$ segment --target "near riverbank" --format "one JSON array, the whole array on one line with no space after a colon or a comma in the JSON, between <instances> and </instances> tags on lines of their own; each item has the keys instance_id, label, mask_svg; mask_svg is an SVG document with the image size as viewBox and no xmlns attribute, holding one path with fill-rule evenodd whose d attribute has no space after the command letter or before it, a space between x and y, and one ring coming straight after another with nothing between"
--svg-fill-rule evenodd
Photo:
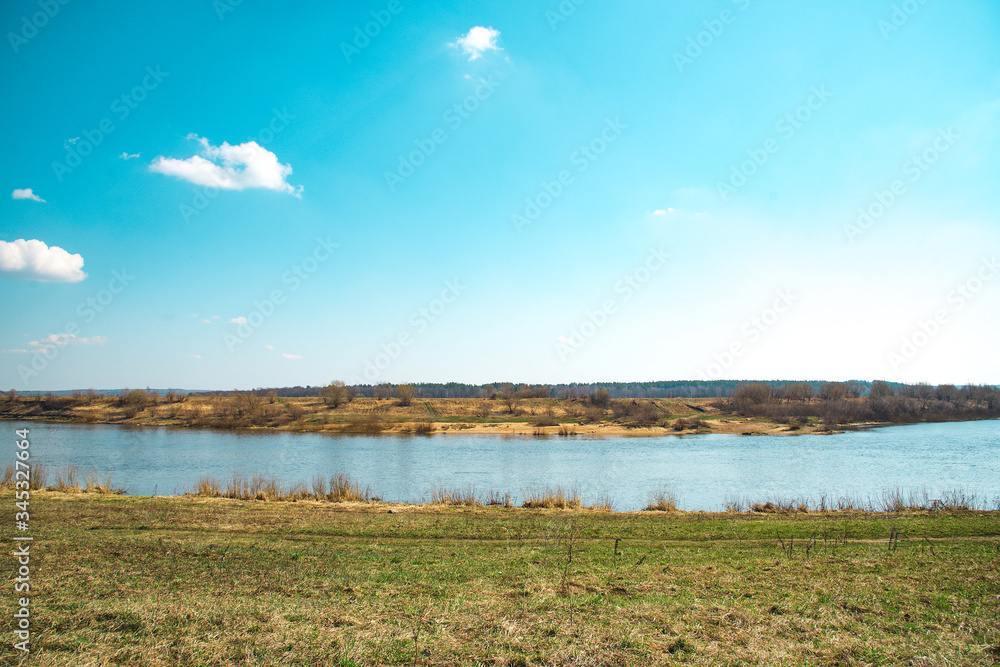
<instances>
[{"instance_id":1,"label":"near riverbank","mask_svg":"<svg viewBox=\"0 0 1000 667\"><path fill-rule=\"evenodd\" d=\"M991 665L1000 655L1000 521L996 512L769 514L646 512L617 514L599 511L384 505L380 503L252 502L214 498L151 498L39 491L31 499L32 664L65 665L126 663L140 666L174 664L496 665L829 664ZM13 616L14 595L0 597L0 615ZM18 659L9 641L0 650L11 665ZM13 492L2 490L0 501L13 507ZM13 525L0 530L9 541Z\"/></svg>"}]
</instances>

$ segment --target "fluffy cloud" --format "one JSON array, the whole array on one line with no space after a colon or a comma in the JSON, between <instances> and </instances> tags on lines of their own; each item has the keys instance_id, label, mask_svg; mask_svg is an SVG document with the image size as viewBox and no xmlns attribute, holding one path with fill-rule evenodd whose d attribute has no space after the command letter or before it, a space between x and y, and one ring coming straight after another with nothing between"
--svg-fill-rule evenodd
<instances>
[{"instance_id":1,"label":"fluffy cloud","mask_svg":"<svg viewBox=\"0 0 1000 667\"><path fill-rule=\"evenodd\" d=\"M128 153L123 151L123 153L119 157L120 159L127 160L139 158L141 155L141 153L132 154L128 154Z\"/></svg>"},{"instance_id":2,"label":"fluffy cloud","mask_svg":"<svg viewBox=\"0 0 1000 667\"><path fill-rule=\"evenodd\" d=\"M102 345L108 341L108 338L103 336L96 336L88 338L84 337L80 337L70 334L62 333L64 334L53 334L37 341L29 341L27 349L13 349L3 350L4 353L28 354L39 352L43 349L73 346Z\"/></svg>"},{"instance_id":3,"label":"fluffy cloud","mask_svg":"<svg viewBox=\"0 0 1000 667\"><path fill-rule=\"evenodd\" d=\"M470 61L478 59L487 51L496 51L500 50L496 42L501 32L490 27L475 26L467 34L458 38L455 45L461 49L464 54L468 55Z\"/></svg>"},{"instance_id":4,"label":"fluffy cloud","mask_svg":"<svg viewBox=\"0 0 1000 667\"><path fill-rule=\"evenodd\" d=\"M240 316L235 318L231 318L228 323L235 324L245 324L248 322L247 318L243 316Z\"/></svg>"},{"instance_id":5,"label":"fluffy cloud","mask_svg":"<svg viewBox=\"0 0 1000 667\"><path fill-rule=\"evenodd\" d=\"M291 186L286 179L292 172L291 165L279 163L275 154L265 149L254 141L232 146L225 142L220 146L212 146L208 140L192 134L187 138L197 140L202 146L201 154L185 159L178 159L159 156L152 161L150 169L154 172L177 177L198 185L216 187L227 190L242 190L250 188L263 188L292 194L297 197L301 195L302 186Z\"/></svg>"},{"instance_id":6,"label":"fluffy cloud","mask_svg":"<svg viewBox=\"0 0 1000 667\"><path fill-rule=\"evenodd\" d=\"M45 200L34 194L32 188L28 188L24 189L14 189L12 193L12 199L27 199L39 202L45 202Z\"/></svg>"},{"instance_id":7,"label":"fluffy cloud","mask_svg":"<svg viewBox=\"0 0 1000 667\"><path fill-rule=\"evenodd\" d=\"M12 242L0 241L0 276L16 279L34 280L41 282L80 282L88 275L82 271L84 260L80 254L71 254L59 247L48 247L43 241L18 239Z\"/></svg>"},{"instance_id":8,"label":"fluffy cloud","mask_svg":"<svg viewBox=\"0 0 1000 667\"><path fill-rule=\"evenodd\" d=\"M281 358L288 360L301 360L303 357L299 355L292 354L286 353L282 353Z\"/></svg>"}]
</instances>

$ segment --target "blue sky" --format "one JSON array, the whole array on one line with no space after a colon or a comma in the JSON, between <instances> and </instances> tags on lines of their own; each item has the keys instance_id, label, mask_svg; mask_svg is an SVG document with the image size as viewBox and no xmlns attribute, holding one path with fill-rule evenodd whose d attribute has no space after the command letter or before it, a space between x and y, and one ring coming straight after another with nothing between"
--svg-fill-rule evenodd
<instances>
[{"instance_id":1,"label":"blue sky","mask_svg":"<svg viewBox=\"0 0 1000 667\"><path fill-rule=\"evenodd\" d=\"M5 155L0 202L0 386L24 390L135 387L225 388L363 381L545 382L722 378L1000 382L998 250L1000 246L1000 6L987 0L880 2L589 2L266 4L261 2L103 3L7 2L0 12Z\"/></svg>"}]
</instances>

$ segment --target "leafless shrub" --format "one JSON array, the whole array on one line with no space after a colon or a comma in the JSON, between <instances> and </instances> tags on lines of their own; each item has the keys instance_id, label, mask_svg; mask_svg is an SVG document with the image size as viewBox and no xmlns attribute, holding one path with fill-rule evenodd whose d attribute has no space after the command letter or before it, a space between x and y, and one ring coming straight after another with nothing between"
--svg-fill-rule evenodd
<instances>
[{"instance_id":1,"label":"leafless shrub","mask_svg":"<svg viewBox=\"0 0 1000 667\"><path fill-rule=\"evenodd\" d=\"M651 493L649 501L645 509L647 511L665 511L672 512L677 511L677 495L671 490L663 488L659 488Z\"/></svg>"}]
</instances>

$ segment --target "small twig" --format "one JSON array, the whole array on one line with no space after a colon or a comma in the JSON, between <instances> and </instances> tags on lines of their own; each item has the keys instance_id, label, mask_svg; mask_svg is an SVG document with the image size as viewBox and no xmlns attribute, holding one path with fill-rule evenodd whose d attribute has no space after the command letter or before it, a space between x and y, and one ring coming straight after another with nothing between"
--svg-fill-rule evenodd
<instances>
[{"instance_id":1,"label":"small twig","mask_svg":"<svg viewBox=\"0 0 1000 667\"><path fill-rule=\"evenodd\" d=\"M932 556L936 558L937 556L935 552L934 551L933 546L929 539L926 537L924 537L924 540L927 544L930 550Z\"/></svg>"},{"instance_id":2,"label":"small twig","mask_svg":"<svg viewBox=\"0 0 1000 667\"><path fill-rule=\"evenodd\" d=\"M414 653L413 658L411 664L416 665L419 654L419 638L421 627L418 620L417 626L413 629Z\"/></svg>"},{"instance_id":3,"label":"small twig","mask_svg":"<svg viewBox=\"0 0 1000 667\"><path fill-rule=\"evenodd\" d=\"M618 549L619 541L620 543L621 538L615 538L614 545L614 555L616 559L619 554Z\"/></svg>"}]
</instances>

